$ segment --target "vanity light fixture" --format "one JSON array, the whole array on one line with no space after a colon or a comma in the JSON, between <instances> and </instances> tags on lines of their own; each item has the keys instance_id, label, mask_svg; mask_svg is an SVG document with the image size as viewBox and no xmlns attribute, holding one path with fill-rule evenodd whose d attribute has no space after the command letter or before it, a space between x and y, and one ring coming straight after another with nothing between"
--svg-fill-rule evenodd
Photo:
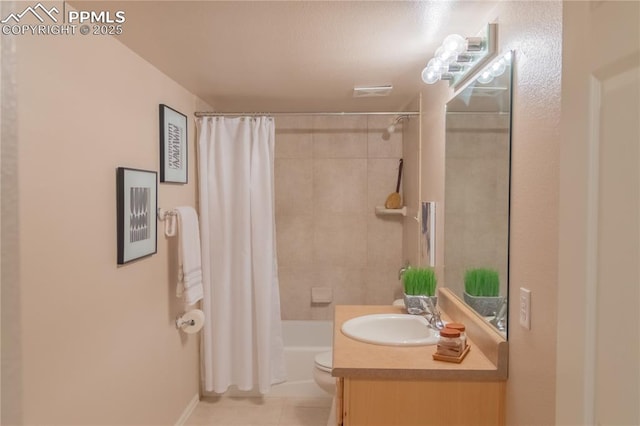
<instances>
[{"instance_id":1,"label":"vanity light fixture","mask_svg":"<svg viewBox=\"0 0 640 426\"><path fill-rule=\"evenodd\" d=\"M440 47L435 52L435 56L427 64L422 73L422 80L428 84L433 84L441 80L447 80L451 86L456 86L466 80L472 75L472 71L477 69L493 57L496 50L496 42L497 24L489 24L483 34L477 37L465 37L455 34L447 36Z\"/></svg>"},{"instance_id":2,"label":"vanity light fixture","mask_svg":"<svg viewBox=\"0 0 640 426\"><path fill-rule=\"evenodd\" d=\"M507 51L507 52L497 58L490 64L480 72L477 78L478 83L487 84L493 81L494 78L498 77L503 74L506 70L507 65L511 62L511 51Z\"/></svg>"}]
</instances>

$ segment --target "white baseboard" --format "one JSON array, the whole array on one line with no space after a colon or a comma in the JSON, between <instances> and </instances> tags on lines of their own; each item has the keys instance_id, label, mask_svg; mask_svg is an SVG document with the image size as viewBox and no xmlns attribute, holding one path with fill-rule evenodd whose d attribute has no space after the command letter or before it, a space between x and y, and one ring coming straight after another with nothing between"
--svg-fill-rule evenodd
<instances>
[{"instance_id":1,"label":"white baseboard","mask_svg":"<svg viewBox=\"0 0 640 426\"><path fill-rule=\"evenodd\" d=\"M200 398L199 394L196 394L191 400L187 406L183 411L181 415L175 424L175 426L183 426L190 416L196 407L200 399Z\"/></svg>"}]
</instances>

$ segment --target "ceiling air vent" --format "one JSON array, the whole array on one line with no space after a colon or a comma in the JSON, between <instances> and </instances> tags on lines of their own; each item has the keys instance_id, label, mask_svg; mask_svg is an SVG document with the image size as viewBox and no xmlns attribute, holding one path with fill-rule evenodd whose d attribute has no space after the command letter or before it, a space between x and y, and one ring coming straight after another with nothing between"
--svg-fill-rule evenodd
<instances>
[{"instance_id":1,"label":"ceiling air vent","mask_svg":"<svg viewBox=\"0 0 640 426\"><path fill-rule=\"evenodd\" d=\"M354 87L353 92L353 97L373 97L388 96L391 92L394 86L390 85L385 85L383 86L378 86L358 87Z\"/></svg>"}]
</instances>

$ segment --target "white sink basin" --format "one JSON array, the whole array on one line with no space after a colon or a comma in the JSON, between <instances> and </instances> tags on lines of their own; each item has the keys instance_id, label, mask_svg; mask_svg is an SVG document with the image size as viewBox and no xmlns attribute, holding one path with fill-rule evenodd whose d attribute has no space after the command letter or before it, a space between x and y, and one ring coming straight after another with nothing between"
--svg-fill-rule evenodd
<instances>
[{"instance_id":1,"label":"white sink basin","mask_svg":"<svg viewBox=\"0 0 640 426\"><path fill-rule=\"evenodd\" d=\"M437 343L438 337L438 333L434 330L428 327L426 319L420 316L405 314L373 314L357 317L349 320L344 323L341 328L342 332L347 336L353 339L373 344L395 346L409 346L432 345Z\"/></svg>"}]
</instances>

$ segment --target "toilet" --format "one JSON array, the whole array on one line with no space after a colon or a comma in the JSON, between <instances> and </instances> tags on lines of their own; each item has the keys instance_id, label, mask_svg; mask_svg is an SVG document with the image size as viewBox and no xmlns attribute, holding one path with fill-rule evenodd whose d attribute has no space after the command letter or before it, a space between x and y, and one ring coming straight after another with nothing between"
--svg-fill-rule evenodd
<instances>
[{"instance_id":1,"label":"toilet","mask_svg":"<svg viewBox=\"0 0 640 426\"><path fill-rule=\"evenodd\" d=\"M336 417L335 413L336 409L336 400L335 396L336 392L336 379L331 375L332 371L332 351L328 351L317 354L314 360L313 377L318 386L333 397L333 399L327 426L336 426ZM398 299L393 302L393 306L399 306L404 307L404 303L403 299Z\"/></svg>"},{"instance_id":2,"label":"toilet","mask_svg":"<svg viewBox=\"0 0 640 426\"><path fill-rule=\"evenodd\" d=\"M336 383L335 378L331 375L332 369L332 351L329 351L320 353L315 356L315 363L313 371L313 377L318 386L330 395L334 396L336 392ZM403 299L398 299L393 302L393 306L397 306L404 307L404 303Z\"/></svg>"},{"instance_id":3,"label":"toilet","mask_svg":"<svg viewBox=\"0 0 640 426\"><path fill-rule=\"evenodd\" d=\"M320 353L315 356L315 364L313 374L314 379L318 386L330 395L335 395L336 391L336 379L331 375L332 367L332 351L328 351Z\"/></svg>"}]
</instances>

